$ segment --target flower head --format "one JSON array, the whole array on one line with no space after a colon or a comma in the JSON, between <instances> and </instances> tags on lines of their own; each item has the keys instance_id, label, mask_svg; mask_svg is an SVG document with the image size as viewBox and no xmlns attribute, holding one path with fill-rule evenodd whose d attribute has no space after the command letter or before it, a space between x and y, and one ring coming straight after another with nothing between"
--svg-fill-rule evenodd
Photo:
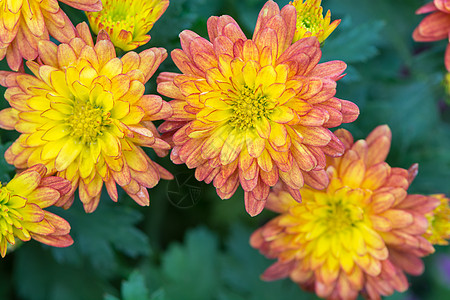
<instances>
[{"instance_id":1,"label":"flower head","mask_svg":"<svg viewBox=\"0 0 450 300\"><path fill-rule=\"evenodd\" d=\"M71 38L75 37L75 30L71 22L66 15L60 8L57 0L16 0L12 1L6 0L0 0L0 61L6 56L9 67L13 70L17 71L22 64L22 58L29 60L34 60L38 55L38 44L40 40L49 40L49 34L61 42L68 42ZM100 0L81 0L77 1L69 0L62 1L63 2L73 7L81 10L92 11L101 10L102 5Z\"/></svg>"},{"instance_id":2,"label":"flower head","mask_svg":"<svg viewBox=\"0 0 450 300\"><path fill-rule=\"evenodd\" d=\"M15 245L17 238L23 241L28 241L32 238L45 244L57 247L66 247L71 245L73 241L69 234L70 226L68 222L60 217L50 212L43 210L57 202L62 195L70 190L70 182L58 177L43 177L47 171L43 165L36 165L19 174L14 177L8 184L4 185L0 184L0 253L3 258L6 254L8 244Z\"/></svg>"},{"instance_id":3,"label":"flower head","mask_svg":"<svg viewBox=\"0 0 450 300\"><path fill-rule=\"evenodd\" d=\"M328 36L333 32L340 23L340 19L333 21L330 25L331 17L331 13L328 9L324 19L323 14L323 9L321 5L321 0L295 0L292 4L296 8L297 12L297 16L296 29L293 41L296 41L300 39L305 37L316 36L321 44L323 43Z\"/></svg>"},{"instance_id":4,"label":"flower head","mask_svg":"<svg viewBox=\"0 0 450 300\"><path fill-rule=\"evenodd\" d=\"M267 269L262 276L265 280L273 280L289 276L295 282L305 289L314 290L318 296L329 299L356 299L359 293L366 295L370 299L379 299L381 295L391 295L394 290L403 291L407 289L408 285L404 272L414 275L422 273L424 267L420 257L431 253L435 250L423 236L428 226L425 215L433 210L437 203L435 198L418 195L408 195L407 190L417 171L417 165L413 165L410 169L392 168L384 161L389 151L391 136L388 126L379 126L366 139L355 142L348 131L341 129L335 133L344 143L346 150L342 157L330 159L327 168L330 183L326 190L320 191L307 186L300 190L303 198L303 204L296 203L289 194L283 190L272 193L269 197L267 207L281 214L251 235L251 245L270 258L275 258L279 260Z\"/></svg>"},{"instance_id":5,"label":"flower head","mask_svg":"<svg viewBox=\"0 0 450 300\"><path fill-rule=\"evenodd\" d=\"M7 129L14 129L20 132L20 136L4 154L7 162L19 168L26 168L40 162L47 166L48 172L69 180L72 184L72 191L55 204L59 206L69 207L72 203L74 190L79 186L79 194L86 211L91 212L97 207L104 182L111 198L117 202L116 183L120 185L139 205L149 205L149 197L146 189L155 186L160 178L171 178L170 173L152 161L143 151L142 146L153 148L158 155L165 155L170 146L160 139L155 127L151 121L170 116L171 106L156 95L144 95L145 84L167 56L165 48L152 48L139 53L129 52L120 59L116 57L114 47L104 32L99 34L97 42L94 46L87 24L83 23L77 26L80 38L75 38L68 44L56 45L48 41L39 43L39 49L42 65L32 62L26 63L35 76L20 73L0 72L0 83L8 88L4 96L12 107L0 111L0 127Z\"/></svg>"},{"instance_id":6,"label":"flower head","mask_svg":"<svg viewBox=\"0 0 450 300\"><path fill-rule=\"evenodd\" d=\"M413 33L413 40L420 42L428 42L446 39L450 39L450 6L447 0L434 0L434 1L426 4L417 10L416 14L432 13L423 19ZM450 43L448 43L445 55L445 66L450 73Z\"/></svg>"},{"instance_id":7,"label":"flower head","mask_svg":"<svg viewBox=\"0 0 450 300\"><path fill-rule=\"evenodd\" d=\"M325 155L337 156L343 152L343 145L328 128L355 120L359 113L357 106L351 102L335 98L336 80L340 79L346 66L343 61L334 61L318 64L321 53L316 37L306 38L292 44L295 27L295 8L288 4L280 11L278 5L272 1L268 1L260 12L252 40L247 39L237 23L230 16L212 17L208 20L209 41L188 30L183 31L180 35L182 48L172 51L172 58L183 74L163 73L159 76L158 92L175 100L170 102L174 112L158 129L172 138L174 146L170 158L176 163L185 163L190 168L196 168L196 178L201 181L213 182L219 196L224 199L231 197L240 184L245 192L246 211L251 215L256 215L263 209L270 187L281 180L299 202L301 197L297 190L305 183L324 189L328 182L325 172Z\"/></svg>"},{"instance_id":8,"label":"flower head","mask_svg":"<svg viewBox=\"0 0 450 300\"><path fill-rule=\"evenodd\" d=\"M450 199L446 198L444 194L437 194L431 196L439 200L439 205L431 212L426 215L429 225L428 229L424 235L425 238L433 244L442 245L448 245L448 239L450 239L450 210L449 203Z\"/></svg>"},{"instance_id":9,"label":"flower head","mask_svg":"<svg viewBox=\"0 0 450 300\"><path fill-rule=\"evenodd\" d=\"M147 43L150 39L148 33L156 22L166 10L169 4L169 0L156 0L144 1L122 0L107 0L103 2L103 10L98 12L86 12L90 25L94 33L98 34L100 30L104 29L109 35L114 45L119 48L125 51L129 51Z\"/></svg>"}]
</instances>

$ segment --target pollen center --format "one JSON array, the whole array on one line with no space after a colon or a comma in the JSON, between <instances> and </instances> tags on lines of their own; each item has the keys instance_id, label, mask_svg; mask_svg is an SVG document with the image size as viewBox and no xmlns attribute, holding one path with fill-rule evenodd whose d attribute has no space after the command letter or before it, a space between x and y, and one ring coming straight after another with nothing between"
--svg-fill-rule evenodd
<instances>
[{"instance_id":1,"label":"pollen center","mask_svg":"<svg viewBox=\"0 0 450 300\"><path fill-rule=\"evenodd\" d=\"M235 101L231 105L233 115L230 120L230 124L234 127L243 130L245 130L254 126L254 122L264 117L268 117L267 97L263 95L257 95L254 90L245 85L241 91L239 96L235 98Z\"/></svg>"},{"instance_id":2,"label":"pollen center","mask_svg":"<svg viewBox=\"0 0 450 300\"><path fill-rule=\"evenodd\" d=\"M137 18L140 11L136 10L136 5L133 4L133 1L125 1L109 0L103 1L103 5L104 9L100 12L94 12L90 14L97 15L96 24L102 24L100 29L104 28L108 31L118 26L117 30L123 29L127 31L134 32L136 22L135 18Z\"/></svg>"},{"instance_id":3,"label":"pollen center","mask_svg":"<svg viewBox=\"0 0 450 300\"><path fill-rule=\"evenodd\" d=\"M364 221L364 212L362 208L347 202L345 199L330 199L330 200L326 209L323 220L327 226L329 232L338 232L347 229L349 229L354 226L359 222Z\"/></svg>"},{"instance_id":4,"label":"pollen center","mask_svg":"<svg viewBox=\"0 0 450 300\"><path fill-rule=\"evenodd\" d=\"M95 106L88 102L82 103L78 102L74 104L73 113L68 119L67 122L72 128L71 136L80 140L85 143L89 143L95 141L100 134L101 136L103 131L111 122L110 117L110 112L105 112L100 108Z\"/></svg>"},{"instance_id":5,"label":"pollen center","mask_svg":"<svg viewBox=\"0 0 450 300\"><path fill-rule=\"evenodd\" d=\"M301 13L303 14L298 14L297 24L300 24L309 31L314 34L320 29L320 20L318 20L317 15L316 15L309 11L305 12Z\"/></svg>"},{"instance_id":6,"label":"pollen center","mask_svg":"<svg viewBox=\"0 0 450 300\"><path fill-rule=\"evenodd\" d=\"M0 239L2 235L12 244L14 244L14 231L13 227L17 228L15 230L25 231L24 230L21 225L19 220L23 219L22 215L15 209L24 207L26 200L19 197L19 200L15 198L12 205L10 204L11 197L18 197L16 196L12 196L10 192L6 187L2 187L0 182Z\"/></svg>"}]
</instances>

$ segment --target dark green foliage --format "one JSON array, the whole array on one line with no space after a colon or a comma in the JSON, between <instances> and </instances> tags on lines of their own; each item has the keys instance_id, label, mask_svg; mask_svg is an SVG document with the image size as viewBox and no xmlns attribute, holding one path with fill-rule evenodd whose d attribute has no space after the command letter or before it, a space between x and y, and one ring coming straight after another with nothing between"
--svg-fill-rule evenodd
<instances>
[{"instance_id":1,"label":"dark green foliage","mask_svg":"<svg viewBox=\"0 0 450 300\"><path fill-rule=\"evenodd\" d=\"M121 205L115 205L111 203L102 203L98 209L92 214L86 214L77 202L70 210L64 211L58 210L57 214L64 218L71 224L72 230L72 236L76 242L71 248L61 249L53 248L52 251L55 257L59 262L70 263L79 266L87 258L87 262L105 276L111 276L113 271L117 271L118 263L117 251L131 258L148 255L150 254L150 248L148 237L134 225L142 219L142 215L135 209ZM111 202L106 196L104 202Z\"/></svg>"}]
</instances>

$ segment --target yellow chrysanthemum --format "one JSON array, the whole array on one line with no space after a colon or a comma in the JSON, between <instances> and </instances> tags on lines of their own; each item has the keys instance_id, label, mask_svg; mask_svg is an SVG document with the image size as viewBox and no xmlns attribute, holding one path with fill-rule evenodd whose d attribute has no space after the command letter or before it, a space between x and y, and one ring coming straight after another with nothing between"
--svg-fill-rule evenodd
<instances>
[{"instance_id":1,"label":"yellow chrysanthemum","mask_svg":"<svg viewBox=\"0 0 450 300\"><path fill-rule=\"evenodd\" d=\"M317 37L320 43L323 43L328 36L333 32L340 23L340 19L334 21L330 24L331 19L331 15L330 10L328 10L324 19L323 14L323 9L321 5L321 0L296 0L290 3L296 8L297 12L297 18L296 29L293 41L296 41L302 38L313 36Z\"/></svg>"},{"instance_id":2,"label":"yellow chrysanthemum","mask_svg":"<svg viewBox=\"0 0 450 300\"><path fill-rule=\"evenodd\" d=\"M125 51L129 51L134 49L141 45L145 44L152 38L146 34L150 31L154 24L166 10L169 4L169 0L153 0L145 1L123 0L103 0L103 10L99 12L86 12L90 25L94 33L98 34L100 30L104 29L109 35L114 45L119 48Z\"/></svg>"},{"instance_id":3,"label":"yellow chrysanthemum","mask_svg":"<svg viewBox=\"0 0 450 300\"><path fill-rule=\"evenodd\" d=\"M43 177L47 171L43 165L36 165L18 174L8 184L4 185L0 184L0 253L3 258L6 254L8 244L15 245L17 238L23 241L28 241L32 238L40 242L57 247L66 247L71 245L73 241L69 234L70 228L69 223L60 217L43 209L49 207L59 200L59 198L70 190L70 182L58 177Z\"/></svg>"},{"instance_id":4,"label":"yellow chrysanthemum","mask_svg":"<svg viewBox=\"0 0 450 300\"><path fill-rule=\"evenodd\" d=\"M429 225L427 232L424 234L425 238L433 244L442 245L448 245L448 239L450 239L450 208L449 203L450 199L447 198L442 194L431 195L431 197L438 199L440 204L431 212L426 215Z\"/></svg>"},{"instance_id":5,"label":"yellow chrysanthemum","mask_svg":"<svg viewBox=\"0 0 450 300\"><path fill-rule=\"evenodd\" d=\"M306 186L300 190L304 203L298 204L286 191L278 190L269 196L267 207L281 214L251 235L251 245L270 258L275 258L279 260L267 269L262 276L265 280L273 280L289 276L295 282L305 289L314 291L320 297L331 299L356 299L360 293L371 299L380 299L380 295L390 295L395 291L405 291L409 286L404 272L414 275L422 274L424 266L420 258L434 252L434 248L423 236L429 225L425 216L439 204L436 198L419 195L407 195L407 189L417 173L417 165L413 165L410 169L392 168L384 161L389 151L391 136L388 126L379 126L366 139L355 142L348 131L341 129L335 133L344 143L346 150L342 157L330 159L327 169L331 184L323 191Z\"/></svg>"},{"instance_id":6,"label":"yellow chrysanthemum","mask_svg":"<svg viewBox=\"0 0 450 300\"><path fill-rule=\"evenodd\" d=\"M164 48L152 48L139 53L129 52L120 59L116 57L114 46L107 38L106 33L101 32L94 47L87 23L83 23L77 26L79 38L75 38L68 44L56 45L48 41L38 44L42 65L32 62L26 63L35 76L20 73L0 72L0 83L8 88L4 96L12 107L0 111L0 127L7 129L14 129L20 132L20 136L5 153L6 160L18 168L25 168L38 163L44 163L49 171L72 182L72 191L55 204L59 206L69 207L73 200L73 192L79 185L79 195L87 212L93 212L98 204L102 187L104 182L111 198L117 202L116 183L120 185L139 205L149 205L149 197L146 189L155 186L160 178L171 178L170 173L149 159L140 146L151 147L160 155L164 155L170 147L167 143L159 139L159 135L151 121L170 116L171 106L156 95L143 95L146 83L167 55Z\"/></svg>"},{"instance_id":7,"label":"yellow chrysanthemum","mask_svg":"<svg viewBox=\"0 0 450 300\"><path fill-rule=\"evenodd\" d=\"M75 29L71 22L66 15L60 8L57 0L0 0L0 61L6 56L9 67L13 70L17 71L22 64L22 58L29 60L34 60L38 55L38 42L41 40L49 40L49 34L61 42L68 42L71 38L75 37ZM63 0L60 1L80 10L93 11L101 10L102 5L100 0Z\"/></svg>"},{"instance_id":8,"label":"yellow chrysanthemum","mask_svg":"<svg viewBox=\"0 0 450 300\"><path fill-rule=\"evenodd\" d=\"M332 61L319 64L321 53L316 37L306 38L292 44L295 27L295 8L287 4L281 11L275 2L269 0L260 12L252 39L247 39L235 20L228 16L212 17L208 20L209 41L188 30L183 31L180 35L182 49L172 51L172 58L183 74L163 73L158 77L158 92L174 99L170 103L175 113L158 128L175 144L170 156L174 163L185 163L190 168L196 168L196 178L200 181L213 182L219 196L224 199L231 197L240 184L244 190L246 210L251 216L261 213L271 187L281 180L297 200L301 200L298 190L305 182L322 189L329 183L325 171L325 155L337 156L343 153L343 145L328 128L354 121L359 113L357 106L351 102L335 98L337 80L341 78L346 65L341 61Z\"/></svg>"}]
</instances>

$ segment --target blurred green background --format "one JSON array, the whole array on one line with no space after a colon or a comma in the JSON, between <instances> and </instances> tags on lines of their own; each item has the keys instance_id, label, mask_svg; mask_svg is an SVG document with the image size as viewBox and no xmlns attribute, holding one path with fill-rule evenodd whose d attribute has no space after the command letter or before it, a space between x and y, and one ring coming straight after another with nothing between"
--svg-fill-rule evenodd
<instances>
[{"instance_id":1,"label":"blurred green background","mask_svg":"<svg viewBox=\"0 0 450 300\"><path fill-rule=\"evenodd\" d=\"M173 165L168 157L159 158L148 148L147 153L175 175L175 181L162 181L150 191L150 207L140 207L121 191L119 203L113 203L104 191L98 210L91 214L85 214L78 200L68 211L57 208L51 209L71 223L74 246L63 249L52 248L33 241L27 242L8 254L0 263L0 299L49 300L103 299L142 300L186 300L317 299L314 295L304 292L290 281L262 282L258 276L272 263L248 245L249 234L274 216L266 211L252 219L244 210L243 192L239 189L230 200L220 200L213 187L196 181L193 172L182 165ZM450 109L443 82L446 71L444 65L444 53L447 42L415 43L410 35L423 17L415 15L415 10L426 2L418 0L323 0L324 11L331 9L332 20L340 18L342 22L326 41L323 48L323 61L338 59L348 63L347 76L338 83L337 97L355 102L362 111L357 121L344 127L350 130L356 138L364 138L372 129L381 124L388 124L393 132L392 148L387 161L391 166L407 168L414 163L419 162L419 174L410 188L411 193L444 193L450 196ZM150 32L152 39L147 45L137 48L137 53L148 47L163 47L169 51L180 47L178 35L183 29L190 29L207 38L206 22L209 16L228 14L235 18L250 38L258 15L265 1L257 0L236 0L218 1L196 0L171 0L166 12ZM437 246L435 254L425 259L426 271L421 277L410 277L411 288L405 293L397 293L387 299L450 299L450 248ZM14 132L0 130L0 149L1 155L18 135ZM8 181L14 174L14 168L6 164L2 155L0 159L0 182ZM83 13L61 4L74 24L87 20ZM178 70L168 57L157 72ZM147 93L156 93L156 76L147 83ZM1 70L7 70L6 61L1 61ZM1 100L0 108L8 107L6 101ZM275 1L282 7L289 1Z\"/></svg>"}]
</instances>

